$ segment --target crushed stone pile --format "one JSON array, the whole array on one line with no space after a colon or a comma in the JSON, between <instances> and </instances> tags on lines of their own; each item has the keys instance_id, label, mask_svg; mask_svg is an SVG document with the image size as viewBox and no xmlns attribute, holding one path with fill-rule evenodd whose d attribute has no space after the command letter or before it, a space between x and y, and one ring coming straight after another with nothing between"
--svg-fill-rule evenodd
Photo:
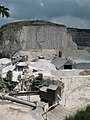
<instances>
[{"instance_id":1,"label":"crushed stone pile","mask_svg":"<svg viewBox=\"0 0 90 120\"><path fill-rule=\"evenodd\" d=\"M56 71L56 70L55 66L51 63L51 61L43 59L39 59L36 63L32 65L33 68L38 70L42 70L53 71L51 70L55 71Z\"/></svg>"}]
</instances>

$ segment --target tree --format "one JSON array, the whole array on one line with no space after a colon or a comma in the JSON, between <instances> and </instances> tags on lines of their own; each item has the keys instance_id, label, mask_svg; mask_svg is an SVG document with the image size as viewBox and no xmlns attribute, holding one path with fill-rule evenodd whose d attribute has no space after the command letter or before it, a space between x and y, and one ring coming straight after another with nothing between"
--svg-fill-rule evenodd
<instances>
[{"instance_id":1,"label":"tree","mask_svg":"<svg viewBox=\"0 0 90 120\"><path fill-rule=\"evenodd\" d=\"M2 77L0 73L0 92L3 91L7 90L6 89L6 86Z\"/></svg>"},{"instance_id":2,"label":"tree","mask_svg":"<svg viewBox=\"0 0 90 120\"><path fill-rule=\"evenodd\" d=\"M17 78L18 81L21 82L21 74L19 74Z\"/></svg>"},{"instance_id":3,"label":"tree","mask_svg":"<svg viewBox=\"0 0 90 120\"><path fill-rule=\"evenodd\" d=\"M65 120L90 120L90 106L87 106L85 110L84 109L79 111L77 111L77 113L75 115L67 117L66 118Z\"/></svg>"},{"instance_id":4,"label":"tree","mask_svg":"<svg viewBox=\"0 0 90 120\"><path fill-rule=\"evenodd\" d=\"M3 88L3 80L1 74L0 75L0 90L4 89Z\"/></svg>"},{"instance_id":5,"label":"tree","mask_svg":"<svg viewBox=\"0 0 90 120\"><path fill-rule=\"evenodd\" d=\"M10 17L9 9L1 5L0 6L0 14L2 18L6 16L7 18Z\"/></svg>"},{"instance_id":6,"label":"tree","mask_svg":"<svg viewBox=\"0 0 90 120\"><path fill-rule=\"evenodd\" d=\"M7 73L5 79L4 77L4 82L6 86L7 90L7 91L11 91L12 87L12 84L11 83L13 75L12 76L12 71L9 70Z\"/></svg>"},{"instance_id":7,"label":"tree","mask_svg":"<svg viewBox=\"0 0 90 120\"><path fill-rule=\"evenodd\" d=\"M12 77L12 72L13 71L9 70L6 75L6 79L9 83L11 81L13 76Z\"/></svg>"}]
</instances>

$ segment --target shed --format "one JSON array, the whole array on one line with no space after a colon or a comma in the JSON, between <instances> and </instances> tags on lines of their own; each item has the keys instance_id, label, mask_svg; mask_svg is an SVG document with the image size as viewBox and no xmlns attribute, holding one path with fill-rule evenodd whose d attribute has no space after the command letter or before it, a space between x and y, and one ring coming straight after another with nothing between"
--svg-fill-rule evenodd
<instances>
[{"instance_id":1,"label":"shed","mask_svg":"<svg viewBox=\"0 0 90 120\"><path fill-rule=\"evenodd\" d=\"M11 58L12 62L13 65L21 61L22 59L22 57L14 57L14 56Z\"/></svg>"},{"instance_id":2,"label":"shed","mask_svg":"<svg viewBox=\"0 0 90 120\"><path fill-rule=\"evenodd\" d=\"M28 69L28 64L25 62L18 62L20 63L16 64L16 70L19 71L25 71L23 70Z\"/></svg>"},{"instance_id":3,"label":"shed","mask_svg":"<svg viewBox=\"0 0 90 120\"><path fill-rule=\"evenodd\" d=\"M47 87L43 86L44 87L40 88L40 96L42 101L48 102L47 89Z\"/></svg>"},{"instance_id":4,"label":"shed","mask_svg":"<svg viewBox=\"0 0 90 120\"><path fill-rule=\"evenodd\" d=\"M23 58L22 59L22 62L28 61L28 55L23 55L19 57Z\"/></svg>"},{"instance_id":5,"label":"shed","mask_svg":"<svg viewBox=\"0 0 90 120\"><path fill-rule=\"evenodd\" d=\"M72 63L70 59L64 58L60 58L58 57L56 58L50 63L54 64L57 70L62 69L72 69Z\"/></svg>"},{"instance_id":6,"label":"shed","mask_svg":"<svg viewBox=\"0 0 90 120\"><path fill-rule=\"evenodd\" d=\"M59 101L60 99L61 101L60 97L61 99L61 87L56 85L50 85L47 87L43 86L40 90L40 96L41 100L42 100L49 103L50 104L52 104Z\"/></svg>"},{"instance_id":7,"label":"shed","mask_svg":"<svg viewBox=\"0 0 90 120\"><path fill-rule=\"evenodd\" d=\"M60 86L52 85L53 84L49 85L49 87L47 89L48 96L48 100L50 103L54 103L60 100L61 96L61 87Z\"/></svg>"}]
</instances>

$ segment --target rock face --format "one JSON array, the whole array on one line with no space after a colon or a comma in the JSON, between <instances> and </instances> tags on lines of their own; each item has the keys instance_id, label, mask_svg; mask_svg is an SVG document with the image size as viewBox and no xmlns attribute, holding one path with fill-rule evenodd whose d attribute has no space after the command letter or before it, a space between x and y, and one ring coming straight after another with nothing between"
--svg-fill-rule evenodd
<instances>
[{"instance_id":1,"label":"rock face","mask_svg":"<svg viewBox=\"0 0 90 120\"><path fill-rule=\"evenodd\" d=\"M75 44L72 40L71 36L67 34L67 30L66 27L62 26L63 27L59 27L53 26L45 25L43 26L23 26L21 32L21 38L20 38L22 45L20 46L24 46L22 48L23 50L28 49L76 49L76 45ZM71 44L70 48L68 44L70 42Z\"/></svg>"},{"instance_id":2,"label":"rock face","mask_svg":"<svg viewBox=\"0 0 90 120\"><path fill-rule=\"evenodd\" d=\"M77 47L76 43L72 41L72 36L67 31L67 30L66 26L52 23L51 22L41 21L35 21L31 22L24 22L14 23L7 25L5 25L1 28L0 33L0 49L9 52L11 54L13 54L20 50L24 50L37 49L52 49L65 50L69 49L70 50L76 50L77 48Z\"/></svg>"},{"instance_id":3,"label":"rock face","mask_svg":"<svg viewBox=\"0 0 90 120\"><path fill-rule=\"evenodd\" d=\"M67 29L68 33L70 33L74 42L77 44L79 50L80 49L85 49L89 51L90 51L90 29L81 29L73 28L69 28Z\"/></svg>"},{"instance_id":4,"label":"rock face","mask_svg":"<svg viewBox=\"0 0 90 120\"><path fill-rule=\"evenodd\" d=\"M16 52L21 49L21 44L19 38L20 38L20 34L18 34L18 31L20 33L20 28L16 26L11 27L13 28L7 28L4 30L0 32L0 49L10 54L14 54Z\"/></svg>"}]
</instances>

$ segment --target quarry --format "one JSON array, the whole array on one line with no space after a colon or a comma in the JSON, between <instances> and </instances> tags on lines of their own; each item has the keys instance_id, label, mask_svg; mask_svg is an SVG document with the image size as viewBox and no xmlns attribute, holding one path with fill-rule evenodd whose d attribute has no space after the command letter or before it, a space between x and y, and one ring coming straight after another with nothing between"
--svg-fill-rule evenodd
<instances>
[{"instance_id":1,"label":"quarry","mask_svg":"<svg viewBox=\"0 0 90 120\"><path fill-rule=\"evenodd\" d=\"M68 28L64 25L62 25L42 20L37 20L33 21L23 21L19 22L11 23L4 25L0 28L0 53L4 53L4 57L0 58L0 116L1 120L6 120L7 118L10 120L40 120L65 120L65 118L76 113L78 109L79 110L84 109L90 104L90 38L90 30L81 29L73 28ZM5 57L8 54L9 58Z\"/></svg>"}]
</instances>

